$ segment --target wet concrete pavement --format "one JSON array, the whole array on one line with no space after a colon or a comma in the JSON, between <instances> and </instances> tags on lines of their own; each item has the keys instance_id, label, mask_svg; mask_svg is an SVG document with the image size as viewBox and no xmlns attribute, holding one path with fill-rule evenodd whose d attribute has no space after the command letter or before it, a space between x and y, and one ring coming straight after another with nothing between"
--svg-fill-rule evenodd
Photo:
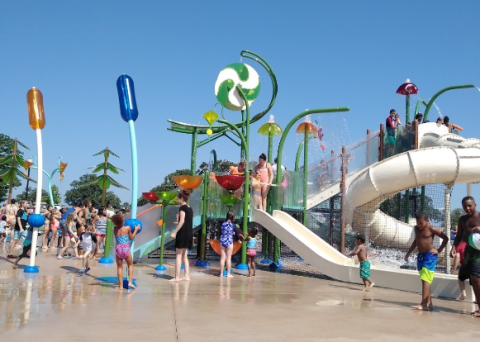
<instances>
[{"instance_id":1,"label":"wet concrete pavement","mask_svg":"<svg viewBox=\"0 0 480 342\"><path fill-rule=\"evenodd\" d=\"M117 291L114 284L97 279L101 277L114 277L117 271L113 266L105 268L94 262L89 275L81 276L77 273L82 260L55 260L53 253L39 253L38 262L41 271L35 280L26 279L23 268L29 259L22 260L20 270L11 269L11 261L0 255L0 341L24 341L28 339L38 341L117 341L121 340L158 341L300 341L361 341L369 339L375 341L444 341L469 339L477 341L480 337L480 319L471 318L470 313L474 308L473 303L434 299L434 312L415 312L409 307L420 302L420 295L373 287L371 292L365 293L356 285L299 276L257 271L257 277L248 278L237 273L233 279L215 277L217 269L213 267L207 270L192 267L191 282L172 283L168 281L173 273L172 260L166 260L168 269L165 275L157 275L153 265L135 265L135 271L138 287L135 291Z\"/></svg>"}]
</instances>

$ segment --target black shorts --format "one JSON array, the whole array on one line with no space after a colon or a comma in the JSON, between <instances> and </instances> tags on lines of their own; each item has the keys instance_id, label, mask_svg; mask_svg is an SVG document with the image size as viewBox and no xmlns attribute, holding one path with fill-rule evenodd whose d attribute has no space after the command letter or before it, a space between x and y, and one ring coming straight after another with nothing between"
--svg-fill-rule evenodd
<instances>
[{"instance_id":1,"label":"black shorts","mask_svg":"<svg viewBox=\"0 0 480 342\"><path fill-rule=\"evenodd\" d=\"M471 278L471 275L475 277L480 278L480 251L473 248L467 244L464 254L464 265L462 265L459 271L458 278L461 282Z\"/></svg>"}]
</instances>

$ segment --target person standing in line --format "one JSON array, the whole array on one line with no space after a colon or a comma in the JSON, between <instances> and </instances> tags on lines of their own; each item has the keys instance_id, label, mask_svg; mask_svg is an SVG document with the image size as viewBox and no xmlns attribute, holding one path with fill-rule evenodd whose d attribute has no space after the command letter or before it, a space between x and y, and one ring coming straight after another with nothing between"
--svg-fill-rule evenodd
<instances>
[{"instance_id":1,"label":"person standing in line","mask_svg":"<svg viewBox=\"0 0 480 342\"><path fill-rule=\"evenodd\" d=\"M260 173L261 194L262 200L262 206L263 210L267 211L267 196L271 185L273 180L273 173L271 164L267 163L266 158L267 160L266 156L263 152L259 157L259 161L256 168Z\"/></svg>"},{"instance_id":2,"label":"person standing in line","mask_svg":"<svg viewBox=\"0 0 480 342\"><path fill-rule=\"evenodd\" d=\"M189 273L188 250L192 248L193 242L193 209L187 204L190 195L190 191L185 189L180 192L177 196L180 207L179 210L179 221L175 230L171 234L171 238L175 240L176 253L175 270L175 276L169 281L176 282L182 280L189 281L190 279ZM182 261L184 266L184 278L180 278Z\"/></svg>"},{"instance_id":3,"label":"person standing in line","mask_svg":"<svg viewBox=\"0 0 480 342\"><path fill-rule=\"evenodd\" d=\"M8 258L15 258L14 251L18 241L26 228L28 215L27 212L27 208L28 202L24 200L20 201L18 210L16 212L16 218L14 231L13 236L13 240L11 239L10 245L10 249L9 253Z\"/></svg>"}]
</instances>

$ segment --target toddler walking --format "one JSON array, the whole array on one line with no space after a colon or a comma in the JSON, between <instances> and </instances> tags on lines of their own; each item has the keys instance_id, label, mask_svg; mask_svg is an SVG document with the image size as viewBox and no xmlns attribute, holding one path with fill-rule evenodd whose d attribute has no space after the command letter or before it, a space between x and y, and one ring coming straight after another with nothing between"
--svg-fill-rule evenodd
<instances>
[{"instance_id":1,"label":"toddler walking","mask_svg":"<svg viewBox=\"0 0 480 342\"><path fill-rule=\"evenodd\" d=\"M353 252L347 255L349 258L356 255L360 263L360 277L364 283L364 287L363 292L373 287L376 284L370 280L370 263L367 259L367 253L365 244L365 237L359 234L356 238L356 247Z\"/></svg>"},{"instance_id":2,"label":"toddler walking","mask_svg":"<svg viewBox=\"0 0 480 342\"><path fill-rule=\"evenodd\" d=\"M80 236L80 240L83 244L83 269L78 272L86 275L90 269L88 262L90 256L93 251L94 246L93 245L97 243L97 240L93 232L93 226L92 224L88 224L85 231Z\"/></svg>"},{"instance_id":3,"label":"toddler walking","mask_svg":"<svg viewBox=\"0 0 480 342\"><path fill-rule=\"evenodd\" d=\"M255 227L250 229L246 241L247 239L247 259L248 273L247 277L255 276L256 274L255 260L256 252L257 239L256 237L258 233L258 228Z\"/></svg>"}]
</instances>

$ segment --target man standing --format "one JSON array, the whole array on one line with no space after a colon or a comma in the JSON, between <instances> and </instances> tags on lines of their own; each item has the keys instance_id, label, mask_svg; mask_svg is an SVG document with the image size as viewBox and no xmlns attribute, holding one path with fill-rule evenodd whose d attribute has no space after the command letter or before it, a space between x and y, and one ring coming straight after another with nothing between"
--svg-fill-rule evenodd
<instances>
[{"instance_id":1,"label":"man standing","mask_svg":"<svg viewBox=\"0 0 480 342\"><path fill-rule=\"evenodd\" d=\"M480 213L476 209L476 204L474 198L470 196L467 196L462 199L462 205L466 215L461 216L458 223L458 227L456 237L450 253L452 257L456 255L456 253L462 253L462 242L464 242L463 262L458 275L459 285L462 292L462 299L464 299L465 291L464 281L469 279L473 288L477 303L480 299L480 250L475 249L468 244L468 241L471 234L476 233L480 233ZM479 305L479 309L471 313L475 317L480 317L480 303Z\"/></svg>"},{"instance_id":2,"label":"man standing","mask_svg":"<svg viewBox=\"0 0 480 342\"><path fill-rule=\"evenodd\" d=\"M23 199L20 203L19 208L16 213L16 218L13 239L10 243L10 252L7 258L16 258L14 254L14 250L16 245L22 234L26 228L28 215L26 207L27 209L28 202Z\"/></svg>"}]
</instances>

